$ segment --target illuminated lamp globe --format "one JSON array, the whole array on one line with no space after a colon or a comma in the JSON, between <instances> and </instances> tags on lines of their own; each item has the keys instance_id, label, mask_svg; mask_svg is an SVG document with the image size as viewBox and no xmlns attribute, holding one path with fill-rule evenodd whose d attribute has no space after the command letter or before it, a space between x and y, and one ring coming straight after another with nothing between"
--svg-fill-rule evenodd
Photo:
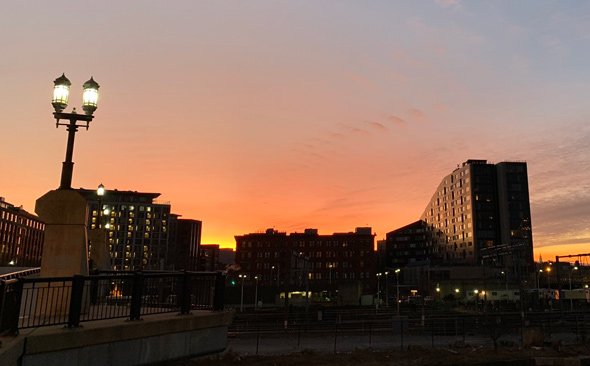
<instances>
[{"instance_id":1,"label":"illuminated lamp globe","mask_svg":"<svg viewBox=\"0 0 590 366\"><path fill-rule=\"evenodd\" d=\"M98 95L99 84L92 78L83 84L83 96L82 109L85 111L86 115L92 115L95 110L97 109Z\"/></svg>"},{"instance_id":2,"label":"illuminated lamp globe","mask_svg":"<svg viewBox=\"0 0 590 366\"><path fill-rule=\"evenodd\" d=\"M54 86L52 102L54 109L56 113L62 112L66 108L68 104L69 94L71 83L64 73L63 75L54 80Z\"/></svg>"},{"instance_id":3,"label":"illuminated lamp globe","mask_svg":"<svg viewBox=\"0 0 590 366\"><path fill-rule=\"evenodd\" d=\"M105 188L103 184L102 183L100 184L99 185L97 189L97 195L100 196L104 196L105 192Z\"/></svg>"}]
</instances>

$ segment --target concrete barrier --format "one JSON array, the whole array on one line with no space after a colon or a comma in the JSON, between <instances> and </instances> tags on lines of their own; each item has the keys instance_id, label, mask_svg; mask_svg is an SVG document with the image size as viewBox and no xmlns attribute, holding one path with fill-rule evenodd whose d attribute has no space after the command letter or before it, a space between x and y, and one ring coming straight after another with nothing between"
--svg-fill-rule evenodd
<instances>
[{"instance_id":1,"label":"concrete barrier","mask_svg":"<svg viewBox=\"0 0 590 366\"><path fill-rule=\"evenodd\" d=\"M80 328L44 327L24 331L0 349L0 357L3 365L17 365L28 366L113 365L140 365L180 358L208 354L223 351L227 344L227 329L234 314L230 312L200 312L196 311L188 315L175 315L169 314L151 315L139 321L129 321L122 319L116 319L84 323Z\"/></svg>"}]
</instances>

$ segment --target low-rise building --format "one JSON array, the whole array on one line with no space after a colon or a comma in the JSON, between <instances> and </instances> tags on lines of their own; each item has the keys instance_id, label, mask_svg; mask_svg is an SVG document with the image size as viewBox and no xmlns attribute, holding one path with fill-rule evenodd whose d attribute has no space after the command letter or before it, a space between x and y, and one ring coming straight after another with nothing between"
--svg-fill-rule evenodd
<instances>
[{"instance_id":1,"label":"low-rise building","mask_svg":"<svg viewBox=\"0 0 590 366\"><path fill-rule=\"evenodd\" d=\"M25 211L22 207L18 207L5 201L4 197L0 197L0 266L37 267L41 265L41 262L45 225L37 216Z\"/></svg>"},{"instance_id":2,"label":"low-rise building","mask_svg":"<svg viewBox=\"0 0 590 366\"><path fill-rule=\"evenodd\" d=\"M361 284L364 292L371 292L375 285L375 272L374 235L369 227L358 227L354 232L319 235L317 229L307 229L302 233L295 233L287 234L270 228L264 233L255 233L236 236L236 261L242 272L251 278L258 277L261 285L276 286L291 290L329 291L337 288L338 284L357 281Z\"/></svg>"}]
</instances>

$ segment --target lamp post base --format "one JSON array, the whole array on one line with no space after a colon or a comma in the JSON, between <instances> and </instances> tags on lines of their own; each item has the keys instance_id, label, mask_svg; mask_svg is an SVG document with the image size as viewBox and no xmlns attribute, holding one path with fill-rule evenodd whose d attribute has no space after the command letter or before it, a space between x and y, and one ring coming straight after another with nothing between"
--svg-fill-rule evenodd
<instances>
[{"instance_id":1,"label":"lamp post base","mask_svg":"<svg viewBox=\"0 0 590 366\"><path fill-rule=\"evenodd\" d=\"M88 269L87 202L81 194L71 189L59 189L48 192L36 201L35 211L45 224L45 231L41 270L41 277L55 277L79 275L88 275Z\"/></svg>"}]
</instances>

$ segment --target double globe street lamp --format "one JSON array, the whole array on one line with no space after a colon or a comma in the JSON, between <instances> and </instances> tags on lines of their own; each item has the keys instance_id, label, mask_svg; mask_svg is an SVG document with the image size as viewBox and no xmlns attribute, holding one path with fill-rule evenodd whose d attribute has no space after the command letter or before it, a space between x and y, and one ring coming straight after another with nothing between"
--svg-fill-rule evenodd
<instances>
[{"instance_id":1,"label":"double globe street lamp","mask_svg":"<svg viewBox=\"0 0 590 366\"><path fill-rule=\"evenodd\" d=\"M85 114L78 114L74 107L71 113L67 113L63 112L66 108L68 104L71 83L64 73L63 75L54 80L54 88L52 102L55 111L53 114L56 120L56 128L60 126L66 126L68 133L68 137L65 161L63 162L60 186L59 189L71 189L72 176L74 163L72 162L75 134L80 126L88 129L89 125L93 118L93 113L97 108L99 84L91 78L83 84L82 104L82 108ZM70 122L64 123L59 121L66 120Z\"/></svg>"}]
</instances>

